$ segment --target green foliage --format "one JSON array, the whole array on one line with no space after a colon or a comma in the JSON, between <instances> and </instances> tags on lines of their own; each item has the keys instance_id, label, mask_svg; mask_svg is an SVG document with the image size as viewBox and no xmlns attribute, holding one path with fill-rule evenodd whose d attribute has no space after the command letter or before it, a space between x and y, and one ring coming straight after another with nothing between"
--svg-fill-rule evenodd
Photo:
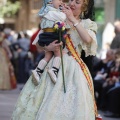
<instances>
[{"instance_id":1,"label":"green foliage","mask_svg":"<svg viewBox=\"0 0 120 120\"><path fill-rule=\"evenodd\" d=\"M18 11L20 7L20 3L21 2L17 1L13 3L12 2L8 0L6 4L6 5L0 7L0 17L14 17Z\"/></svg>"},{"instance_id":2,"label":"green foliage","mask_svg":"<svg viewBox=\"0 0 120 120\"><path fill-rule=\"evenodd\" d=\"M104 14L104 9L102 8L96 8L95 11L95 20L98 22L104 22L105 19L104 18L105 12Z\"/></svg>"}]
</instances>

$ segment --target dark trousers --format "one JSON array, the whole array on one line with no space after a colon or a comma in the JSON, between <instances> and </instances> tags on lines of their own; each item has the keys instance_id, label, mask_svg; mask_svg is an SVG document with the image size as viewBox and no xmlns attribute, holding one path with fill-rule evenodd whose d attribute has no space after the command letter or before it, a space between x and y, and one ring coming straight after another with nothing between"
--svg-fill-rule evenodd
<instances>
[{"instance_id":1,"label":"dark trousers","mask_svg":"<svg viewBox=\"0 0 120 120\"><path fill-rule=\"evenodd\" d=\"M102 88L101 96L100 103L100 109L103 110L107 110L108 108L108 104L107 106L109 98L107 96L109 90L114 87L114 83L113 85L107 85L107 86Z\"/></svg>"},{"instance_id":2,"label":"dark trousers","mask_svg":"<svg viewBox=\"0 0 120 120\"><path fill-rule=\"evenodd\" d=\"M108 109L111 113L112 112L116 114L119 114L120 116L120 87L118 87L113 90L109 92L108 91L107 97L108 95Z\"/></svg>"}]
</instances>

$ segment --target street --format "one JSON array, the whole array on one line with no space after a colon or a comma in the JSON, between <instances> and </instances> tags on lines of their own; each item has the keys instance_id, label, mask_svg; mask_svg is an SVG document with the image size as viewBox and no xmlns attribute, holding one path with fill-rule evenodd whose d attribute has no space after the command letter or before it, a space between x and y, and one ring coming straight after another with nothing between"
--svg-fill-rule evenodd
<instances>
[{"instance_id":1,"label":"street","mask_svg":"<svg viewBox=\"0 0 120 120\"><path fill-rule=\"evenodd\" d=\"M0 90L0 120L10 120L14 107L20 92L20 88L21 89L23 85L18 85L17 89L13 90L5 91ZM105 114L99 111L100 115L101 114L103 118L103 120L120 120L120 118L118 119L113 118L115 119L112 118L106 118L102 115Z\"/></svg>"}]
</instances>

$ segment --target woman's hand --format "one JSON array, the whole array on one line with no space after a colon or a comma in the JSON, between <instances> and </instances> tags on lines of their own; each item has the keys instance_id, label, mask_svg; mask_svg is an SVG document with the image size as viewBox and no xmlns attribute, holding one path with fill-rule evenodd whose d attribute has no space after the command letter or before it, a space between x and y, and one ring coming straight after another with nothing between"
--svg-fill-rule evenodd
<instances>
[{"instance_id":1,"label":"woman's hand","mask_svg":"<svg viewBox=\"0 0 120 120\"><path fill-rule=\"evenodd\" d=\"M57 44L58 40L56 40L54 41L47 46L45 46L45 51L58 51L56 50L60 49L60 47L62 44L62 42L58 43Z\"/></svg>"},{"instance_id":2,"label":"woman's hand","mask_svg":"<svg viewBox=\"0 0 120 120\"><path fill-rule=\"evenodd\" d=\"M44 51L44 48L37 43L36 42L37 51L40 53Z\"/></svg>"},{"instance_id":3,"label":"woman's hand","mask_svg":"<svg viewBox=\"0 0 120 120\"><path fill-rule=\"evenodd\" d=\"M62 13L63 11L65 13L68 20L73 23L76 22L76 18L74 16L72 11L70 7L65 4L64 4L62 9Z\"/></svg>"}]
</instances>

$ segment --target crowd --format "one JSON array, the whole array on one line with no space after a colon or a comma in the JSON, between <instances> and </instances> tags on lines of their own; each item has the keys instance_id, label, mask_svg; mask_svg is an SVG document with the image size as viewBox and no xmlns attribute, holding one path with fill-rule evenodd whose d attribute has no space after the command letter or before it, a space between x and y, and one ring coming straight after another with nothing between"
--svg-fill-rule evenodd
<instances>
[{"instance_id":1,"label":"crowd","mask_svg":"<svg viewBox=\"0 0 120 120\"><path fill-rule=\"evenodd\" d=\"M17 83L25 83L29 77L31 73L31 69L32 71L36 67L38 63L44 56L44 52L36 48L36 46L33 46L32 43L38 33L40 29L39 29L30 37L28 36L26 32L22 32L22 31L17 34L16 35L13 31L7 32L5 31L7 30L1 31L0 32L0 61L2 62L0 66L0 89L11 89L16 88L16 81L17 79ZM101 59L96 57L94 57L94 61L92 73L93 80L94 86L95 94L97 105L99 110L107 111L105 115L105 116L110 117L120 117L120 66L120 23L115 26L115 31L116 35L113 40L110 46L110 49L107 51L105 59Z\"/></svg>"},{"instance_id":2,"label":"crowd","mask_svg":"<svg viewBox=\"0 0 120 120\"><path fill-rule=\"evenodd\" d=\"M115 23L115 36L108 50L107 49L106 57L105 59L101 59L95 58L93 59L97 62L94 62L93 73L93 81L94 85L95 93L98 109L103 110L101 111L106 111L105 117L120 117L120 82L120 23L118 20L116 25Z\"/></svg>"},{"instance_id":3,"label":"crowd","mask_svg":"<svg viewBox=\"0 0 120 120\"><path fill-rule=\"evenodd\" d=\"M31 36L29 36L27 32L20 31L19 33L14 33L16 32L9 30L11 29L6 28L5 30L1 30L0 33L0 47L1 45L0 52L1 52L0 59L5 59L1 56L7 56L7 59L11 65L13 69L14 76L17 81L17 83L26 83L26 82L29 77L31 73L31 70L35 68L40 59L44 57L44 52L40 51L35 47L37 46L33 46L32 43L36 36L39 29ZM1 64L0 67L2 72L0 72L0 78L6 79L6 75L4 77L3 74L7 74L7 73L3 71L3 65L5 70L6 67L7 69L5 60L3 60L5 63ZM2 80L0 80L1 85L0 86L4 86ZM0 89L11 89L9 88L8 88L0 87ZM3 52L5 52L5 55L2 54L4 54ZM4 51L3 50L2 48L4 48ZM5 46L7 47L4 47Z\"/></svg>"}]
</instances>

